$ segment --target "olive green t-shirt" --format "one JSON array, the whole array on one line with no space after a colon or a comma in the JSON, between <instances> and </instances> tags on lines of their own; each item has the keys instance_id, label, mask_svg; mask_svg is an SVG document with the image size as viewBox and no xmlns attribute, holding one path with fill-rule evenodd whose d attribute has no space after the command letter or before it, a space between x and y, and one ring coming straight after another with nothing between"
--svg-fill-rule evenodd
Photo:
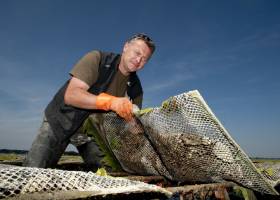
<instances>
[{"instance_id":1,"label":"olive green t-shirt","mask_svg":"<svg viewBox=\"0 0 280 200\"><path fill-rule=\"evenodd\" d=\"M70 72L70 75L75 77L83 81L89 85L90 86L91 86L97 81L98 75L98 70L101 57L100 52L98 51L91 51L79 60ZM113 78L111 83L110 83L106 92L107 93L114 96L121 97L127 96L126 92L127 88L127 83L129 79L129 76L125 76L118 70L114 77ZM133 103L137 105L140 109L142 106L142 101L143 95L139 95L139 96L134 99L133 98Z\"/></svg>"}]
</instances>

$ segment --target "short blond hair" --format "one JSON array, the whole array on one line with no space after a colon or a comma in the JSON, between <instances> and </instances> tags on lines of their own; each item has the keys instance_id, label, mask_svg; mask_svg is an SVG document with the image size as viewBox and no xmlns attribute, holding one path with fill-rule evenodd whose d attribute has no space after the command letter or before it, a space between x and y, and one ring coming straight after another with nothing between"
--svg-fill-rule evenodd
<instances>
[{"instance_id":1,"label":"short blond hair","mask_svg":"<svg viewBox=\"0 0 280 200\"><path fill-rule=\"evenodd\" d=\"M134 35L126 42L129 42L133 40L141 40L145 42L150 49L151 51L151 53L152 55L155 50L155 48L156 48L154 43L152 39L147 35L143 33L139 33Z\"/></svg>"}]
</instances>

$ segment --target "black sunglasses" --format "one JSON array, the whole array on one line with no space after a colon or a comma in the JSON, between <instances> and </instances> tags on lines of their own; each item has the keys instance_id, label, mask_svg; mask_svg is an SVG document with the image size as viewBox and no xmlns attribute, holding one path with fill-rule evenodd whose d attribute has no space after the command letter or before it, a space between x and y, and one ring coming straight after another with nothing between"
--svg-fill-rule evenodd
<instances>
[{"instance_id":1,"label":"black sunglasses","mask_svg":"<svg viewBox=\"0 0 280 200\"><path fill-rule=\"evenodd\" d=\"M134 35L131 39L131 40L134 39L141 39L145 41L151 43L149 42L153 43L152 39L148 36L144 34L138 34Z\"/></svg>"}]
</instances>

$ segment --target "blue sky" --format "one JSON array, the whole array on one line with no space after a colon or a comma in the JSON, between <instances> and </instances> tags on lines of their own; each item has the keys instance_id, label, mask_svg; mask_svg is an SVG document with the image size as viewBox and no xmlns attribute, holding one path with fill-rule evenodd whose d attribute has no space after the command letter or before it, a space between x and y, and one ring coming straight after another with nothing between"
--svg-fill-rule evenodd
<instances>
[{"instance_id":1,"label":"blue sky","mask_svg":"<svg viewBox=\"0 0 280 200\"><path fill-rule=\"evenodd\" d=\"M0 148L29 149L40 125L42 118L43 110L59 87L69 78L68 73L76 62L87 52L96 49L107 51L121 52L125 40L133 34L139 32L144 32L150 35L157 45L157 49L153 57L139 74L144 90L144 107L159 106L164 99L194 89L198 89L210 107L231 135L249 156L280 157L280 110L279 106L280 98L280 55L280 2L276 0L245 0L225 1L219 0L207 1L195 0L191 1L179 0L172 1L154 0L131 1L97 0L84 1L72 0L63 1L59 0L1 0L0 5L0 135Z\"/></svg>"}]
</instances>

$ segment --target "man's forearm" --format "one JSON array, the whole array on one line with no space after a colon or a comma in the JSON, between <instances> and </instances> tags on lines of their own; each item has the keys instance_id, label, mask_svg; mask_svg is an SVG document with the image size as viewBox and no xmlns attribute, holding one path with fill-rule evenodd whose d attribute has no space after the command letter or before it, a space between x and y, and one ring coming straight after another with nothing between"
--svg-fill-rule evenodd
<instances>
[{"instance_id":1,"label":"man's forearm","mask_svg":"<svg viewBox=\"0 0 280 200\"><path fill-rule=\"evenodd\" d=\"M84 90L79 88L76 88L70 91L71 92L65 93L64 99L65 103L65 104L80 108L85 109L96 109L96 95L90 93Z\"/></svg>"}]
</instances>

